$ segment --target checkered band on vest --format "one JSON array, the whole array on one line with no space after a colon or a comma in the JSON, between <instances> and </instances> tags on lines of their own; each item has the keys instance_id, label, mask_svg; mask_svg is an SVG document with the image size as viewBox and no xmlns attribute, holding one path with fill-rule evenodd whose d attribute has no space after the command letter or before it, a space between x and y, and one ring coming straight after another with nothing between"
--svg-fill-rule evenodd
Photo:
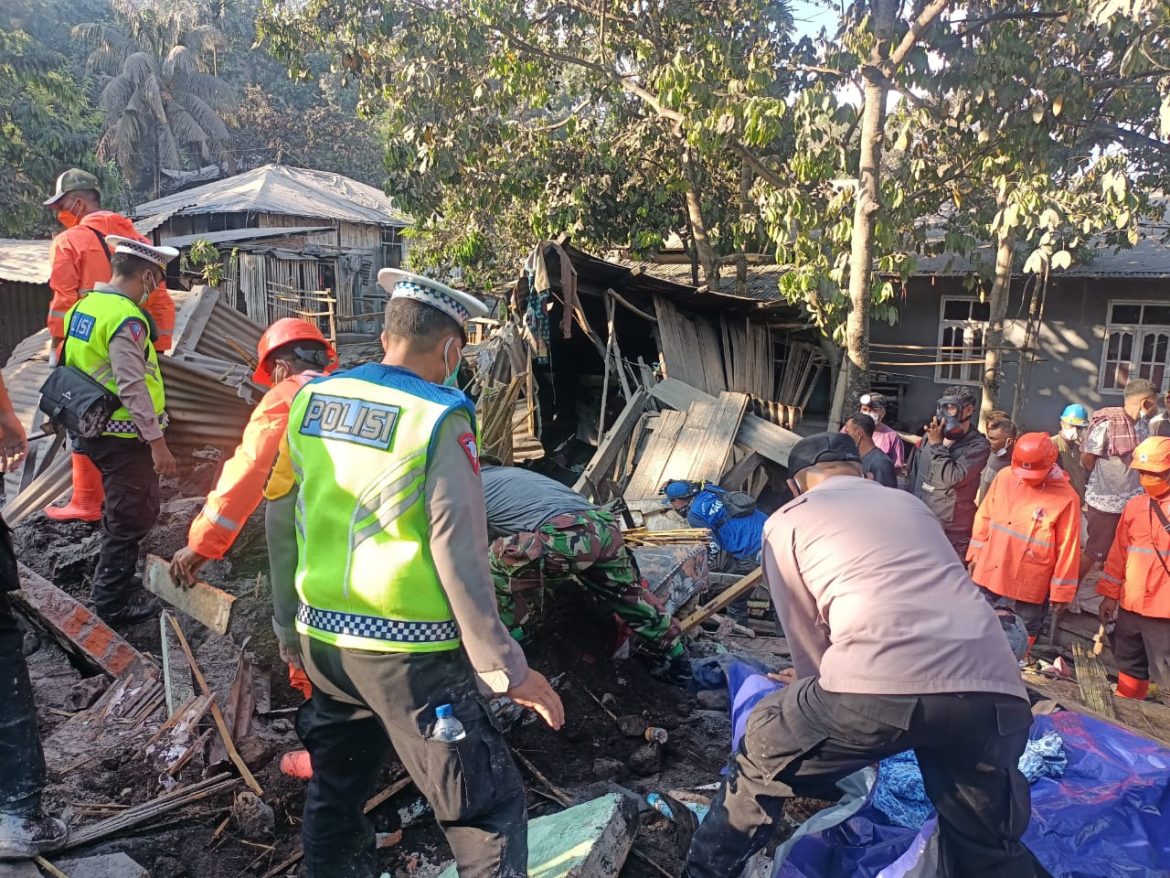
<instances>
[{"instance_id":1,"label":"checkered band on vest","mask_svg":"<svg viewBox=\"0 0 1170 878\"><path fill-rule=\"evenodd\" d=\"M439 622L417 622L394 620L348 613L315 609L302 603L298 610L297 620L313 629L342 635L402 643L417 643L444 642L459 639L459 633L455 621Z\"/></svg>"},{"instance_id":2,"label":"checkered band on vest","mask_svg":"<svg viewBox=\"0 0 1170 878\"><path fill-rule=\"evenodd\" d=\"M453 309L455 313L461 315L461 322L465 322L471 317L470 313L463 304L443 291L407 281L401 281L395 285L395 289L408 292L410 298L420 299L424 301L431 299L435 300L442 306L441 310Z\"/></svg>"}]
</instances>

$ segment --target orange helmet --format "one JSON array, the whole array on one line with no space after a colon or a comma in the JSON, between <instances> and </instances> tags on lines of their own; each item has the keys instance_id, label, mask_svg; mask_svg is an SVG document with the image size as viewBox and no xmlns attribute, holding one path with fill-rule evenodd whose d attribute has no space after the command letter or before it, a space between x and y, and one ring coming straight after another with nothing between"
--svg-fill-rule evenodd
<instances>
[{"instance_id":1,"label":"orange helmet","mask_svg":"<svg viewBox=\"0 0 1170 878\"><path fill-rule=\"evenodd\" d=\"M1047 434L1038 432L1022 434L1014 444L1011 463L1013 473L1022 480L1033 482L1042 482L1047 478L1058 457L1057 448Z\"/></svg>"},{"instance_id":2,"label":"orange helmet","mask_svg":"<svg viewBox=\"0 0 1170 878\"><path fill-rule=\"evenodd\" d=\"M324 336L317 326L305 320L297 318L281 318L270 325L261 336L257 349L258 365L253 375L253 379L256 383L266 386L272 385L272 376L267 361L269 356L278 349L298 341L310 341L324 344L331 366L337 359L336 351Z\"/></svg>"},{"instance_id":3,"label":"orange helmet","mask_svg":"<svg viewBox=\"0 0 1170 878\"><path fill-rule=\"evenodd\" d=\"M1162 473L1170 471L1170 437L1152 436L1138 444L1134 450L1131 469L1142 472L1155 473Z\"/></svg>"}]
</instances>

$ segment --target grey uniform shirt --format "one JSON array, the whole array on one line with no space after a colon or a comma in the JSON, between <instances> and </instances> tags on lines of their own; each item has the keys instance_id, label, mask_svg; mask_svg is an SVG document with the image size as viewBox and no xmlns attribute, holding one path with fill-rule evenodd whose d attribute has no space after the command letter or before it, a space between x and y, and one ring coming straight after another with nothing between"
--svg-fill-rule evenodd
<instances>
[{"instance_id":1,"label":"grey uniform shirt","mask_svg":"<svg viewBox=\"0 0 1170 878\"><path fill-rule=\"evenodd\" d=\"M482 477L484 504L486 508L488 533L492 539L510 536L524 532L534 532L551 517L562 514L597 509L598 507L570 488L553 479L523 468L513 467L488 466L483 468Z\"/></svg>"},{"instance_id":2,"label":"grey uniform shirt","mask_svg":"<svg viewBox=\"0 0 1170 878\"><path fill-rule=\"evenodd\" d=\"M1027 698L1018 667L996 613L975 587L935 518L922 502L906 492L888 490L867 479L840 475L827 480L773 513L764 528L763 569L799 677L819 676L824 690L841 693L896 695L971 692L990 692Z\"/></svg>"},{"instance_id":3,"label":"grey uniform shirt","mask_svg":"<svg viewBox=\"0 0 1170 878\"><path fill-rule=\"evenodd\" d=\"M129 412L144 441L148 442L161 438L163 434L146 382L146 369L150 368L145 355L142 337L136 338L131 324L124 324L110 340L109 351L111 367L118 390L118 397ZM121 290L106 283L97 283L94 290L122 295ZM149 331L148 323L144 321L142 325L143 331Z\"/></svg>"}]
</instances>

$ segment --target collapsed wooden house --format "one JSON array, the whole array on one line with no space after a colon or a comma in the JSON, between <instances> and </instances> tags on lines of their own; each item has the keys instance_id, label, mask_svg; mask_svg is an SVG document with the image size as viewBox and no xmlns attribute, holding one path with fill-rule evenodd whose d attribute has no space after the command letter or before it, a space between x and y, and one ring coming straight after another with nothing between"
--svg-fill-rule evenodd
<instances>
[{"instance_id":1,"label":"collapsed wooden house","mask_svg":"<svg viewBox=\"0 0 1170 878\"><path fill-rule=\"evenodd\" d=\"M467 357L476 369L485 454L505 462L549 455L579 471L574 463L592 455L576 486L600 501L622 496L637 514L661 507L658 488L665 478L694 478L749 488L758 495L766 483L766 466L783 465L812 390L827 379L825 358L801 314L787 303L706 291L686 283L590 255L561 240L536 246L512 292L509 318L486 341L468 346Z\"/></svg>"}]
</instances>

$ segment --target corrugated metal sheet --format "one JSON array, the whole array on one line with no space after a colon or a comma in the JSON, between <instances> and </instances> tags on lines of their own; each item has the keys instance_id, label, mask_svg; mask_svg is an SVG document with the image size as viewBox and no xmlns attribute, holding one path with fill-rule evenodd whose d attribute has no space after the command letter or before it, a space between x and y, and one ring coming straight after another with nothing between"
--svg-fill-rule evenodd
<instances>
[{"instance_id":1,"label":"corrugated metal sheet","mask_svg":"<svg viewBox=\"0 0 1170 878\"><path fill-rule=\"evenodd\" d=\"M16 283L0 280L0 362L6 362L21 341L44 326L52 292L46 283Z\"/></svg>"},{"instance_id":2,"label":"corrugated metal sheet","mask_svg":"<svg viewBox=\"0 0 1170 878\"><path fill-rule=\"evenodd\" d=\"M328 218L366 224L406 226L410 222L379 189L337 174L314 170L270 164L239 175L200 186L137 206L135 215L142 216L170 211L181 215L241 212L264 212L316 218Z\"/></svg>"},{"instance_id":3,"label":"corrugated metal sheet","mask_svg":"<svg viewBox=\"0 0 1170 878\"><path fill-rule=\"evenodd\" d=\"M29 284L47 284L50 276L50 265L49 254L51 241L45 240L31 240L0 238L0 279Z\"/></svg>"}]
</instances>

